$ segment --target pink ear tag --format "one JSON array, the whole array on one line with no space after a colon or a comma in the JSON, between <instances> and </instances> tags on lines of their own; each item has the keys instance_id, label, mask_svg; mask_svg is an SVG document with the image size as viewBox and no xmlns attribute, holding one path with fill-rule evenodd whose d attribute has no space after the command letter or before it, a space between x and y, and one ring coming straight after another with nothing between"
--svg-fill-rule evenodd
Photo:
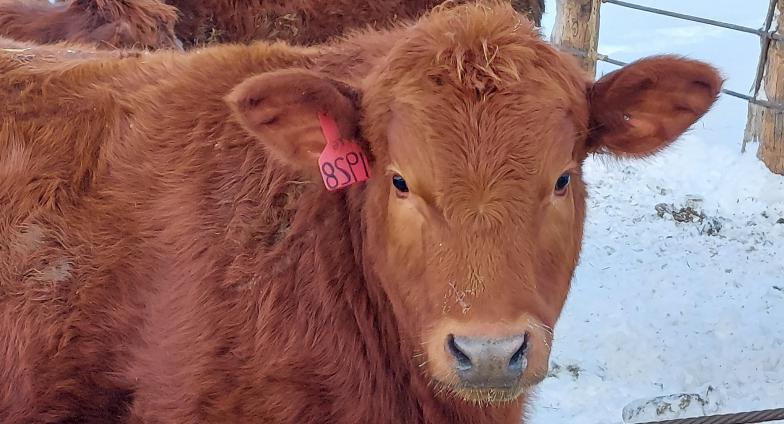
<instances>
[{"instance_id":1,"label":"pink ear tag","mask_svg":"<svg viewBox=\"0 0 784 424\"><path fill-rule=\"evenodd\" d=\"M370 168L366 156L359 145L352 140L341 138L335 121L325 113L319 113L319 119L326 143L325 147L319 157L318 163L324 184L329 191L335 191L366 180L370 177Z\"/></svg>"}]
</instances>

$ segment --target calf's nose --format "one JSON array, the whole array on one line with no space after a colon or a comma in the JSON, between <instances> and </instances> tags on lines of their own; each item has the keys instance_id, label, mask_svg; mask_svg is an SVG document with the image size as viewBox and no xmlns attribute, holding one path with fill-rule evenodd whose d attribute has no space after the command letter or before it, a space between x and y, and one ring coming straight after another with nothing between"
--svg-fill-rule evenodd
<instances>
[{"instance_id":1,"label":"calf's nose","mask_svg":"<svg viewBox=\"0 0 784 424\"><path fill-rule=\"evenodd\" d=\"M468 337L450 334L447 338L446 349L454 360L454 368L462 384L467 387L476 388L511 388L517 384L527 365L528 336L523 334L502 338Z\"/></svg>"}]
</instances>

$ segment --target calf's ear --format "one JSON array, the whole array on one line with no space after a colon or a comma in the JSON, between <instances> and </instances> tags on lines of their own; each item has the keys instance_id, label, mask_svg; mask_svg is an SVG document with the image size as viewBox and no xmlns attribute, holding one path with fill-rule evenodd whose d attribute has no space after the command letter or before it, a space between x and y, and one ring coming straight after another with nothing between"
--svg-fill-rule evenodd
<instances>
[{"instance_id":1,"label":"calf's ear","mask_svg":"<svg viewBox=\"0 0 784 424\"><path fill-rule=\"evenodd\" d=\"M318 73L303 69L287 69L263 74L249 78L236 86L225 99L240 123L249 133L257 137L275 157L313 176L318 175L318 159L326 144L319 118L319 113L325 113L334 119L341 137L350 138L356 135L359 117L357 92L349 86L326 77Z\"/></svg>"},{"instance_id":2,"label":"calf's ear","mask_svg":"<svg viewBox=\"0 0 784 424\"><path fill-rule=\"evenodd\" d=\"M716 69L705 63L673 56L658 56L640 60L606 75L594 83L589 92L590 116L590 130L588 140L588 151L605 150L620 156L631 157L642 157L654 154L672 143L709 110L718 98L723 81Z\"/></svg>"}]
</instances>

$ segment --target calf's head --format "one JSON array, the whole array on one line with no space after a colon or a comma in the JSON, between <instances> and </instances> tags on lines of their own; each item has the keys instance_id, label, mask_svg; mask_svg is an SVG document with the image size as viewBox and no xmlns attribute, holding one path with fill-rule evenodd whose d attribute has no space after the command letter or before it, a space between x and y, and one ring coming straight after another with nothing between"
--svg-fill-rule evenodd
<instances>
[{"instance_id":1,"label":"calf's head","mask_svg":"<svg viewBox=\"0 0 784 424\"><path fill-rule=\"evenodd\" d=\"M320 185L317 160L325 144L317 113L330 112L344 135L353 135L357 127L372 151L372 177L358 189L363 191L364 246L371 269L378 275L401 328L402 344L434 388L469 401L498 402L513 400L546 375L553 329L564 305L580 252L587 192L580 167L589 154L600 151L623 157L646 157L671 144L713 105L723 82L713 67L700 62L667 56L648 58L611 73L595 82L588 81L572 60L542 41L533 28L504 4L473 4L436 10L411 26L359 87L349 87L310 70L285 70L254 77L237 86L228 99L244 126L266 144L273 155L313 175ZM358 107L354 92L363 94Z\"/></svg>"}]
</instances>

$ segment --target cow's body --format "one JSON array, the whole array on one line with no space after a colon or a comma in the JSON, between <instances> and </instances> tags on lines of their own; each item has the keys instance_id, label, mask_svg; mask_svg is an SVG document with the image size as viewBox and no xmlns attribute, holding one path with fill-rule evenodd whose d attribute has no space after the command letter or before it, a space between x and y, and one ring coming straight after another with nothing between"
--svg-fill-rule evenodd
<instances>
[{"instance_id":1,"label":"cow's body","mask_svg":"<svg viewBox=\"0 0 784 424\"><path fill-rule=\"evenodd\" d=\"M324 42L351 29L360 29L368 25L385 26L400 19L414 19L444 0L395 0L373 1L339 0L300 0L283 2L275 0L78 0L52 5L45 1L31 2L27 0L0 0L0 35L20 40L48 43L66 41L95 43L104 48L164 48L197 47L216 42L250 42L254 40L283 40L296 44L307 45ZM512 0L514 7L539 25L544 11L544 0Z\"/></svg>"},{"instance_id":2,"label":"cow's body","mask_svg":"<svg viewBox=\"0 0 784 424\"><path fill-rule=\"evenodd\" d=\"M475 6L438 12L415 27L356 35L328 47L305 48L263 43L208 48L187 54L161 52L145 55L96 54L88 48L78 58L38 56L53 49L29 47L21 61L17 51L0 51L0 102L5 104L0 139L0 422L161 423L233 422L348 423L519 423L528 388L545 376L552 328L563 304L579 250L585 192L576 173L573 194L559 191L549 202L558 214L539 217L544 256L492 254L496 244L514 249L531 225L508 206L528 210L532 194L514 194L481 204L491 215L457 215L464 231L474 231L473 219L487 238L468 262L483 279L484 298L474 291L452 306L451 291L463 290L462 280L435 280L415 269L417 282L397 275L416 263L416 257L384 262L416 251L392 249L406 240L385 239L386 221L403 212L406 225L416 218L406 206L408 192L391 194L384 174L387 125L392 140L405 128L388 96L405 89L409 109L424 91L411 89L418 71L443 89L462 80L471 87L465 96L479 95L478 113L487 113L496 98L527 102L502 108L498 119L526 122L530 131L545 125L514 108L541 109L519 93L515 80L558 91L542 101L575 103L574 125L588 125L585 83L575 65L536 38L534 28L521 26L510 8ZM715 100L718 81L706 66L669 59L649 65L673 75L655 84L694 84L667 92L690 94L654 136L631 148L606 116L592 112L603 131L592 143L574 142L578 158L602 142L613 151L640 155L671 141ZM473 328L499 335L526 334L518 354L529 357L510 385L498 386L491 374L474 376L470 388L457 380L438 330L464 337ZM315 167L314 150L324 146L315 117L318 111L331 113L343 135L360 133L369 141L360 144L373 155L373 177L365 184L331 193L307 170ZM518 158L538 153L537 143L573 127L560 124L529 140L524 130L485 135L465 142L477 150L481 166L502 165L512 177L539 160ZM411 57L432 60L419 40L438 41L462 63L456 80L451 67L426 69L404 64ZM479 50L497 45L494 67L476 68L475 39ZM515 159L481 159L492 141L507 147ZM657 114L637 113L636 95L623 95L635 126ZM616 102L599 87L592 95L595 104ZM491 235L509 218L508 238ZM440 125L473 121L459 117L437 120ZM535 183L507 185L502 178L494 184L515 190ZM606 86L623 84L623 72L607 80ZM504 120L481 119L490 130ZM455 197L449 211L455 211L466 197ZM433 99L423 111L447 104ZM534 285L539 275L547 275L550 283ZM547 147L548 159L564 153ZM491 253L495 264L477 261ZM454 28L457 39L450 38L443 28ZM435 127L424 140L438 140ZM652 71L640 64L636 76ZM460 189L460 178L445 187ZM526 73L510 66L532 66ZM549 196L549 172L543 191ZM448 266L459 278L459 265ZM441 246L458 242L444 237ZM393 237L413 236L397 230Z\"/></svg>"}]
</instances>

